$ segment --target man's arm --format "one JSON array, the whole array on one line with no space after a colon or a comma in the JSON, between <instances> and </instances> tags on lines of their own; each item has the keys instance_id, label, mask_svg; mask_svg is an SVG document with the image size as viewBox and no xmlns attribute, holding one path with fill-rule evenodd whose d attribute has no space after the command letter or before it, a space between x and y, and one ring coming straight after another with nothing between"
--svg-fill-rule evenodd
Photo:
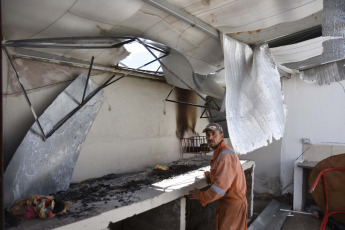
<instances>
[{"instance_id":1,"label":"man's arm","mask_svg":"<svg viewBox=\"0 0 345 230\"><path fill-rule=\"evenodd\" d=\"M232 183L234 179L234 172L235 167L234 162L231 161L231 158L229 154L223 154L219 160L218 165L217 163L216 169L212 183L211 187L205 191L200 191L200 196L199 194L201 204L204 206L207 204L219 199L220 198L224 196L229 188L230 188Z\"/></svg>"}]
</instances>

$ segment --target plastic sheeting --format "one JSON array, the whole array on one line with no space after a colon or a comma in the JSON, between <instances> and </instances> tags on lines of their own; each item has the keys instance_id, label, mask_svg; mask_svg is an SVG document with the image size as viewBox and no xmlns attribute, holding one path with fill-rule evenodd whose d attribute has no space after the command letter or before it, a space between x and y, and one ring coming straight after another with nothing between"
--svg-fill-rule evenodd
<instances>
[{"instance_id":1,"label":"plastic sheeting","mask_svg":"<svg viewBox=\"0 0 345 230\"><path fill-rule=\"evenodd\" d=\"M286 119L284 111L283 98L279 74L273 59L269 51L267 44L265 44L252 50L249 46L233 39L226 35L223 35L223 42L225 59L226 83L226 114L230 138L233 146L236 152L242 154L249 152L266 145L272 142L272 137L278 140L283 136L285 123Z\"/></svg>"},{"instance_id":2,"label":"plastic sheeting","mask_svg":"<svg viewBox=\"0 0 345 230\"><path fill-rule=\"evenodd\" d=\"M89 130L101 107L104 101L102 91L99 92L65 123L50 137L45 141L43 141L39 131L38 126L34 123L24 138L14 155L4 174L4 207L8 207L16 200L30 195L37 194L46 195L55 192L68 189L70 182L78 156ZM75 108L82 98L86 80L85 74L81 74L78 78L69 85L52 103L39 118L41 124L45 133L47 133L67 114ZM87 97L93 90L97 88L96 84L89 80L87 90L85 96Z\"/></svg>"},{"instance_id":3,"label":"plastic sheeting","mask_svg":"<svg viewBox=\"0 0 345 230\"><path fill-rule=\"evenodd\" d=\"M316 83L316 82L320 85L328 85L334 82L338 82L344 80L345 80L345 61L343 60L344 61L335 62L322 65L303 71L300 72L300 78L309 83Z\"/></svg>"}]
</instances>

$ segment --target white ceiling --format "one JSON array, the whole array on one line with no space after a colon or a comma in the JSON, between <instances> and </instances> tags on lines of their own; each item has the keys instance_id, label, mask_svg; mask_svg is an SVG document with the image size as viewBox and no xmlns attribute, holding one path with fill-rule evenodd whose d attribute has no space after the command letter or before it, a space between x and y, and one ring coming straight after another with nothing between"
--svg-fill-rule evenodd
<instances>
[{"instance_id":1,"label":"white ceiling","mask_svg":"<svg viewBox=\"0 0 345 230\"><path fill-rule=\"evenodd\" d=\"M322 0L288 0L290 1L282 0L212 0L190 0L186 1L182 0L167 0L170 2L181 7L188 12L214 27L223 33L232 33L257 30L267 28L280 23L298 20L322 10L323 4Z\"/></svg>"}]
</instances>

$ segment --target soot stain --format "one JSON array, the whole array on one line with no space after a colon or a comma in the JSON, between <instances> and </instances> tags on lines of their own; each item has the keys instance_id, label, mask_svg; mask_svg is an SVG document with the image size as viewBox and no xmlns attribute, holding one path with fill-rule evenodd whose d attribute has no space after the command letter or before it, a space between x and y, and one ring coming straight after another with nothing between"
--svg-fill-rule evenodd
<instances>
[{"instance_id":1,"label":"soot stain","mask_svg":"<svg viewBox=\"0 0 345 230\"><path fill-rule=\"evenodd\" d=\"M194 133L195 133L195 127L197 119L197 108L194 106L187 105L181 104L177 104L177 116L176 120L177 124L176 136L180 138L183 138L185 133L190 130ZM187 90L178 88L177 87L175 92L176 94L177 101L180 101L189 103L196 104L196 95L194 92Z\"/></svg>"}]
</instances>

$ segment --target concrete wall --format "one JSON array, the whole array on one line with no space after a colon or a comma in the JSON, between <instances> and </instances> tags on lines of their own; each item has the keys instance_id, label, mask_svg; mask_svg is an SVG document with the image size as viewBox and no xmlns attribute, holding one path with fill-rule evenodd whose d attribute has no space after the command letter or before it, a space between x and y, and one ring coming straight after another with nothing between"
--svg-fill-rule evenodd
<instances>
[{"instance_id":1,"label":"concrete wall","mask_svg":"<svg viewBox=\"0 0 345 230\"><path fill-rule=\"evenodd\" d=\"M345 92L342 86L338 83L334 83L330 85L322 86L315 84L309 84L297 78L283 79L283 90L288 110L287 121L284 136L282 141L281 164L281 174L282 186L287 188L283 192L292 192L293 188L293 166L294 162L302 153L302 138L310 138L312 143L320 144L326 142L341 143L345 143ZM340 82L345 85L344 81Z\"/></svg>"},{"instance_id":2,"label":"concrete wall","mask_svg":"<svg viewBox=\"0 0 345 230\"><path fill-rule=\"evenodd\" d=\"M196 107L186 106L164 101L172 86L160 81L128 76L104 89L105 102L92 126L79 156L72 179L73 182L101 176L110 173L120 173L136 171L159 164L164 164L180 158L180 146L179 137L201 132L208 122L208 119L199 119L202 110ZM81 72L87 73L89 70L22 59L16 59L16 67L38 116L43 112L63 89ZM3 77L4 89L4 141L5 165L7 165L19 144L34 121L33 117L12 71L9 67L6 60ZM202 103L193 92L180 90L171 95L171 99L185 100L195 103ZM93 71L91 79L98 83L104 82L111 74Z\"/></svg>"},{"instance_id":3,"label":"concrete wall","mask_svg":"<svg viewBox=\"0 0 345 230\"><path fill-rule=\"evenodd\" d=\"M37 115L39 117L52 102L72 81L76 77L82 72L87 73L87 69L76 68L28 60L17 58L14 62L18 73ZM18 82L4 54L3 57L3 75L2 79L3 83L3 117L4 149L4 163L6 168L11 158L14 153L29 129L34 122L34 118Z\"/></svg>"},{"instance_id":4,"label":"concrete wall","mask_svg":"<svg viewBox=\"0 0 345 230\"><path fill-rule=\"evenodd\" d=\"M165 99L171 88L169 84L151 80L127 77L108 87L104 90L105 102L91 128L78 159L72 179L72 181L80 181L89 178L101 176L110 173L117 173L130 172L141 170L146 167L152 167L157 164L165 164L180 158L180 143L177 132L179 124L177 122L180 106L174 103L166 102ZM194 118L196 122L195 126L195 130L200 130L204 127L203 123L208 121L205 119L198 120L196 116L200 115L200 109L192 108L188 107L185 112L190 114L195 110ZM99 82L103 81L103 77L95 76L92 79ZM184 120L188 119L189 115L185 113ZM185 129L191 131L192 127Z\"/></svg>"}]
</instances>

